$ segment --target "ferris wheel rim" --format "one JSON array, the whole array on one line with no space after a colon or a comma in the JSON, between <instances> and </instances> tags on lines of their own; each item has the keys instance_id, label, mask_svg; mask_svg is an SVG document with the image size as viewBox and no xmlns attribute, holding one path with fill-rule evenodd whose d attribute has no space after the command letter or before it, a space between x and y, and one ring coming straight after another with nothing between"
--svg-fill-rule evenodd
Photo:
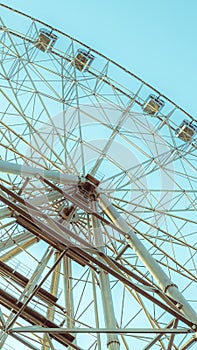
<instances>
[{"instance_id":1,"label":"ferris wheel rim","mask_svg":"<svg viewBox=\"0 0 197 350\"><path fill-rule=\"evenodd\" d=\"M183 112L184 114L192 119L192 121L197 121L197 118L194 117L184 109L158 90L138 76L130 71L120 64L115 61L104 55L98 51L75 38L58 29L53 27L45 22L35 18L23 12L4 4L0 3L0 7L1 6L20 15L24 16L51 29L51 30L56 32L70 39L79 44L98 55L127 73L132 76L143 84L150 88L152 90L157 94L162 97L176 108Z\"/></svg>"}]
</instances>

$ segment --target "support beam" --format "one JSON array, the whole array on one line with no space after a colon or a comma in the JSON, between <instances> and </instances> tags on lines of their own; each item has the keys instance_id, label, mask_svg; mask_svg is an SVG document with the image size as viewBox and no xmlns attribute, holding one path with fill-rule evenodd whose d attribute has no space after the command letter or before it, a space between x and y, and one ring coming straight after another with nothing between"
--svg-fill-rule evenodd
<instances>
[{"instance_id":1,"label":"support beam","mask_svg":"<svg viewBox=\"0 0 197 350\"><path fill-rule=\"evenodd\" d=\"M196 333L182 346L181 347L179 350L183 350L190 349L190 347L196 342L197 344L197 333Z\"/></svg>"},{"instance_id":2,"label":"support beam","mask_svg":"<svg viewBox=\"0 0 197 350\"><path fill-rule=\"evenodd\" d=\"M51 282L50 291L51 295L58 299L58 294L59 282L60 276L61 262L58 263L60 264L57 264L52 274L52 278ZM55 309L53 306L53 309L48 310L48 314L47 318L51 320L52 322L54 319L54 315ZM58 251L56 251L54 255L54 264L58 260L60 256L60 252ZM65 258L64 256L63 259Z\"/></svg>"},{"instance_id":3,"label":"support beam","mask_svg":"<svg viewBox=\"0 0 197 350\"><path fill-rule=\"evenodd\" d=\"M111 274L122 282L122 283L127 285L146 297L153 302L161 307L165 310L172 315L185 323L190 326L194 324L182 315L179 311L172 307L172 302L169 301L171 305L170 307L166 305L152 295L148 293L138 285L125 277L109 266L103 263L87 252L87 250L83 250L78 247L71 245L69 241L64 236L66 235L57 234L57 230L53 230L50 226L45 225L42 221L31 217L29 217L28 213L20 207L8 200L7 198L0 196L4 202L22 215L18 217L18 223L29 230L34 234L56 248L61 251L67 248L66 255L75 260L80 264L84 264L89 266L95 270L97 270L97 266L101 267L102 269ZM72 237L74 234L65 227L64 226L64 231L68 232ZM95 248L91 251L96 253Z\"/></svg>"},{"instance_id":4,"label":"support beam","mask_svg":"<svg viewBox=\"0 0 197 350\"><path fill-rule=\"evenodd\" d=\"M108 334L110 333L115 334L190 334L195 332L190 329L191 328L183 328L179 329L167 328L160 329L160 328L126 328L64 328L66 327L51 328L36 326L32 326L34 327L16 327L9 330L10 335L11 334L16 333L33 333L31 332L40 333L62 333L60 334L69 333L80 333L95 334L93 333Z\"/></svg>"},{"instance_id":5,"label":"support beam","mask_svg":"<svg viewBox=\"0 0 197 350\"><path fill-rule=\"evenodd\" d=\"M28 322L36 327L43 328L36 325L40 324L42 327L42 325L46 327L47 325L48 332L53 338L63 345L67 346L71 344L74 338L68 331L67 334L60 334L59 332L53 333L50 332L50 329L56 329L57 332L60 329L55 323L48 320L34 309L30 308L29 306L25 306L22 312L21 313L21 317ZM1 289L0 290L0 298L1 304L5 307L14 311L14 312L18 312L23 305L24 305L11 295L9 294L5 291ZM8 335L12 333L18 333L16 332L10 332L10 330L6 331ZM31 333L35 331L34 330L30 325L29 329L31 329ZM76 347L76 349L78 349L79 350L80 349Z\"/></svg>"},{"instance_id":6,"label":"support beam","mask_svg":"<svg viewBox=\"0 0 197 350\"><path fill-rule=\"evenodd\" d=\"M64 285L64 300L66 312L66 316L65 321L67 327L69 328L73 328L75 327L74 310L73 290L72 271L72 259L67 256L66 255L63 259L63 273L64 277L63 281ZM73 343L77 342L76 341L74 338ZM68 349L71 350L70 346Z\"/></svg>"},{"instance_id":7,"label":"support beam","mask_svg":"<svg viewBox=\"0 0 197 350\"><path fill-rule=\"evenodd\" d=\"M50 192L46 192L45 194L37 196L38 197L28 199L28 203L35 206L40 206L44 204L58 199L62 197L62 194L56 191L52 191ZM11 217L12 215L12 211L10 208L6 207L7 208L1 208L0 211L0 220Z\"/></svg>"},{"instance_id":8,"label":"support beam","mask_svg":"<svg viewBox=\"0 0 197 350\"><path fill-rule=\"evenodd\" d=\"M2 311L0 308L0 321L3 327L5 327L5 323L6 324L4 316Z\"/></svg>"},{"instance_id":9,"label":"support beam","mask_svg":"<svg viewBox=\"0 0 197 350\"><path fill-rule=\"evenodd\" d=\"M99 307L97 295L97 287L96 289L98 282L97 277L93 271L91 271L92 277L93 296L94 305L95 317L95 322L96 328L99 328ZM102 350L101 339L101 338L100 334L97 334L97 346L98 350Z\"/></svg>"},{"instance_id":10,"label":"support beam","mask_svg":"<svg viewBox=\"0 0 197 350\"><path fill-rule=\"evenodd\" d=\"M44 274L44 271L46 268L53 253L54 249L50 247L48 247L46 251L44 253L41 259L38 263L35 269L28 282L20 296L19 300L23 302L33 293L36 287L40 282L43 274Z\"/></svg>"},{"instance_id":11,"label":"support beam","mask_svg":"<svg viewBox=\"0 0 197 350\"><path fill-rule=\"evenodd\" d=\"M28 220L32 221L32 218L34 224L36 223L37 219L36 217L40 217L41 216L44 220L44 221L48 220L47 221L48 226L44 225L49 228L51 227L55 229L56 232L58 230L57 234L55 234L55 236L58 240L58 232L62 232L64 237L66 232L84 246L94 249L94 247L76 234L72 233L68 228L62 225L57 221L55 221L49 216L41 212L34 206L27 201L26 201L19 196L15 193L4 186L0 184L0 189L13 198L14 201L10 201L7 197L5 197L0 194L0 200L10 207L12 209L17 212L21 214L21 213L25 214L23 216L27 218ZM16 202L20 202L17 205ZM41 222L39 222L39 225L41 225Z\"/></svg>"},{"instance_id":12,"label":"support beam","mask_svg":"<svg viewBox=\"0 0 197 350\"><path fill-rule=\"evenodd\" d=\"M71 260L69 257L65 256L63 262L64 282L64 293L65 305L67 312L67 318L66 320L68 329L69 328L73 328L74 326L74 315L73 304L72 285L72 269Z\"/></svg>"},{"instance_id":13,"label":"support beam","mask_svg":"<svg viewBox=\"0 0 197 350\"><path fill-rule=\"evenodd\" d=\"M60 261L65 254L66 253L66 249L65 251L61 252L60 256L53 266L52 266L39 283L40 284L37 284L32 292L28 297L22 304L22 302L17 300L17 307L19 307L18 311L15 314L6 326L6 330L7 330L12 327L15 322L16 322L17 318L19 318L27 306L34 296L42 286L44 282L48 279L49 275L52 273L56 266ZM0 296L1 298L1 294L0 292ZM21 305L20 307L18 306Z\"/></svg>"},{"instance_id":14,"label":"support beam","mask_svg":"<svg viewBox=\"0 0 197 350\"><path fill-rule=\"evenodd\" d=\"M14 257L15 257L23 251L24 251L31 246L39 241L40 240L36 237L33 237L28 240L27 240L19 245L15 246L16 247L10 250L6 253L1 256L1 262L6 262Z\"/></svg>"},{"instance_id":15,"label":"support beam","mask_svg":"<svg viewBox=\"0 0 197 350\"><path fill-rule=\"evenodd\" d=\"M175 334L171 334L168 345L167 350L172 350L172 348L174 340ZM173 323L173 327L174 329L177 328L178 322L178 321L176 318Z\"/></svg>"},{"instance_id":16,"label":"support beam","mask_svg":"<svg viewBox=\"0 0 197 350\"><path fill-rule=\"evenodd\" d=\"M12 236L11 236L6 239L1 241L0 244L0 252L5 251L7 249L12 248L33 237L33 235L29 232L27 231L23 231L25 232Z\"/></svg>"},{"instance_id":17,"label":"support beam","mask_svg":"<svg viewBox=\"0 0 197 350\"><path fill-rule=\"evenodd\" d=\"M135 290L162 308L170 314L182 321L191 327L193 326L193 322L184 316L179 310L172 307L172 303L168 297L168 301L171 305L170 307L159 300L152 295L148 293L138 285L127 278L106 264L103 263L92 255L87 252L87 249L83 250L78 247L73 247L70 243L65 237L65 235L57 234L57 230L55 230L48 225L45 225L41 220L30 217L26 210L12 202L7 198L0 195L0 197L4 203L20 214L21 216L20 223L19 221L20 215L18 218L18 222L23 226L39 237L49 243L53 246L60 251L66 249L66 253L65 254L80 263L84 263L89 266L96 271L98 266L102 269L109 273L119 280L124 284ZM64 227L64 232L66 231L71 237L75 237L71 231ZM6 193L12 196L12 192L6 189ZM95 248L91 249L92 253L97 252ZM21 198L17 198L22 204L23 202ZM98 216L92 211L93 215ZM113 224L112 224L115 229L117 227ZM90 246L88 242L86 246ZM121 229L122 234L124 233ZM0 187L3 188L1 184ZM54 227L57 229L57 226Z\"/></svg>"},{"instance_id":18,"label":"support beam","mask_svg":"<svg viewBox=\"0 0 197 350\"><path fill-rule=\"evenodd\" d=\"M0 211L0 220L11 217L12 215L12 211L8 208L1 208Z\"/></svg>"},{"instance_id":19,"label":"support beam","mask_svg":"<svg viewBox=\"0 0 197 350\"><path fill-rule=\"evenodd\" d=\"M24 288L26 287L29 282L29 279L25 276L20 273L13 268L9 266L1 261L0 262L0 275L6 278L7 278L11 279L20 286ZM36 295L42 300L48 304L51 305L56 305L57 301L57 298L44 289L42 288L40 288L37 293Z\"/></svg>"},{"instance_id":20,"label":"support beam","mask_svg":"<svg viewBox=\"0 0 197 350\"><path fill-rule=\"evenodd\" d=\"M77 175L65 174L58 172L60 171L52 170L46 170L42 168L39 168L13 163L6 161L0 160L0 172L6 173L7 174L11 174L18 175L22 177L30 177L42 176L42 177L55 182L58 183L70 185L75 185L79 183L79 179L81 182L85 182L85 179L80 179Z\"/></svg>"},{"instance_id":21,"label":"support beam","mask_svg":"<svg viewBox=\"0 0 197 350\"><path fill-rule=\"evenodd\" d=\"M60 274L60 266L61 268L60 262L55 268L52 274L52 278L50 288L50 293L55 297L57 297L58 293L59 280ZM45 334L43 338L43 343L42 350L48 350L50 347L50 338L48 334ZM55 309L54 307L47 309L47 313L46 318L54 323ZM54 255L54 262L56 262L59 257L60 254L57 250Z\"/></svg>"},{"instance_id":22,"label":"support beam","mask_svg":"<svg viewBox=\"0 0 197 350\"><path fill-rule=\"evenodd\" d=\"M156 334L155 338L154 338L141 350L147 350L151 349L154 344L158 341L160 341L160 337L161 339L163 335L163 333L161 333L157 335ZM168 328L168 329L172 327L174 323L174 320L176 319L173 320L169 323L167 324L166 328ZM172 334L174 334L173 332Z\"/></svg>"},{"instance_id":23,"label":"support beam","mask_svg":"<svg viewBox=\"0 0 197 350\"><path fill-rule=\"evenodd\" d=\"M165 294L167 295L175 301L176 301L178 307L185 317L196 325L197 325L197 314L183 296L176 285L171 281L167 274L163 271L161 267L152 256L142 243L138 238L135 233L116 209L111 203L108 199L105 194L99 194L99 201L102 208L106 214L112 221L118 227L125 231L125 237L128 243L131 247L136 253L140 260L143 262L147 269L159 284Z\"/></svg>"},{"instance_id":24,"label":"support beam","mask_svg":"<svg viewBox=\"0 0 197 350\"><path fill-rule=\"evenodd\" d=\"M103 310L104 317L106 328L115 328L116 324L115 314L114 309L113 302L110 285L109 279L109 275L103 270L101 269L99 273L100 286L101 290ZM99 247L102 252L104 252L104 245L102 237L102 233L99 220L94 216L92 214L92 228L96 247ZM119 350L120 348L120 343L118 338L117 335L111 334L111 333L107 335L107 349L110 350ZM91 203L92 208L96 213L98 210L98 206L93 196Z\"/></svg>"}]
</instances>

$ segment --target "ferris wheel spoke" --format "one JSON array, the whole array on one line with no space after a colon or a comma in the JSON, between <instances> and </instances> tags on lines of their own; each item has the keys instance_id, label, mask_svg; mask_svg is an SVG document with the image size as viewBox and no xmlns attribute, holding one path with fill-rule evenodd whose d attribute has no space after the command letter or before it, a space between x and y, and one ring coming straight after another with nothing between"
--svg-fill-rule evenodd
<instances>
[{"instance_id":1,"label":"ferris wheel spoke","mask_svg":"<svg viewBox=\"0 0 197 350\"><path fill-rule=\"evenodd\" d=\"M164 234L170 238L180 243L180 245L186 246L185 245L194 250L196 250L196 249L195 245L192 245L187 242L184 238L184 236L180 238L175 235L170 234L170 232L165 230L159 226L158 226L155 224L150 222L142 217L139 217L137 214L133 213L132 212L132 216L138 220L135 221L139 222L139 219L145 224L147 225L147 230L151 230L151 228L155 229L155 230L160 232ZM122 210L122 207L115 205L116 208L119 209L124 213L129 214L129 212L125 209ZM135 228L137 230L137 224ZM179 230L176 231L179 233ZM154 237L155 240L155 236L151 236ZM162 236L160 239L162 240ZM137 231L138 232L140 233L140 231ZM146 237L146 235L143 236ZM148 233L147 231L146 234Z\"/></svg>"},{"instance_id":2,"label":"ferris wheel spoke","mask_svg":"<svg viewBox=\"0 0 197 350\"><path fill-rule=\"evenodd\" d=\"M41 139L42 143L46 144L47 148L50 149L51 152L55 154L56 158L60 161L61 161L61 158L53 151L51 150L49 145L41 136L41 134L36 132L35 127L33 129L31 124L31 129L35 134L36 135L38 140ZM28 70L27 72L26 67L25 65L23 66L26 72L26 76L28 76L29 80L29 82L30 80L33 87L35 91L36 89L36 87L29 75ZM41 98L40 99L40 103L41 101L42 106L47 113L48 119L49 117L50 122L52 122L52 118L51 120L48 112L46 107ZM28 121L23 112L24 111L19 112L19 114L22 115L22 116L26 123L30 125ZM20 107L21 110L23 108L20 106L18 98L15 93L13 89L12 90L13 92L16 97L16 101L17 101ZM19 108L13 107L17 110ZM52 123L53 128L55 125ZM42 154L46 153L42 151ZM7 96L6 97L7 99ZM58 133L57 134L58 136ZM38 153L38 150L37 151Z\"/></svg>"},{"instance_id":3,"label":"ferris wheel spoke","mask_svg":"<svg viewBox=\"0 0 197 350\"><path fill-rule=\"evenodd\" d=\"M31 130L36 133L35 134L38 140L41 140L42 143L47 146L47 149L50 149L49 145L47 143L43 137L35 130L35 126L33 129L31 125ZM16 133L13 129L9 128L12 133L20 139L28 146L29 146L29 144L21 135ZM44 153L39 151L39 148L36 148L31 145L31 149L32 147L34 149L36 153L40 154L43 158L45 158ZM17 112L18 108L9 100L9 97L4 94L7 100L8 99L10 103L16 110ZM26 123L30 126L29 122L26 117L25 118L23 114L23 118ZM57 153L53 152L55 151L50 150L55 154L56 158L58 158L61 162L61 160L57 154ZM51 162L47 157L47 161L53 165L54 165L54 162ZM18 112L20 116L23 113L19 111ZM1 123L4 127L6 125L1 121ZM2 93L2 90L1 91Z\"/></svg>"},{"instance_id":4,"label":"ferris wheel spoke","mask_svg":"<svg viewBox=\"0 0 197 350\"><path fill-rule=\"evenodd\" d=\"M182 216L179 216L172 213L176 212L174 213L178 212L182 213L183 212L183 208L182 207L174 209L170 209L170 208L166 210L164 208L163 210L158 208L158 209L154 207L150 207L142 205L137 202L132 201L131 205L139 210L135 210L135 213L142 213L153 214L153 212L156 213L160 214L164 216L169 216L169 217L178 219L184 221L185 223L189 222L194 224L197 222L187 217ZM121 199L117 197L110 196L111 199L114 200L119 203L119 208L121 208L120 205L122 203L129 205L129 203L127 200ZM138 198L143 200L144 196L143 192L142 195L138 197ZM195 209L191 209L187 208L187 211L195 211ZM183 193L179 193L181 194L178 197L178 198L183 196Z\"/></svg>"},{"instance_id":5,"label":"ferris wheel spoke","mask_svg":"<svg viewBox=\"0 0 197 350\"><path fill-rule=\"evenodd\" d=\"M100 159L98 159L93 168L90 173L94 176L100 166L102 162L104 157L105 157L109 150L111 145L113 142L120 128L124 125L125 119L127 119L129 111L135 100L136 99L131 99L131 100L129 103L129 104L124 111L120 116L120 118L117 123L114 127L114 129L110 137L103 150L102 151Z\"/></svg>"}]
</instances>

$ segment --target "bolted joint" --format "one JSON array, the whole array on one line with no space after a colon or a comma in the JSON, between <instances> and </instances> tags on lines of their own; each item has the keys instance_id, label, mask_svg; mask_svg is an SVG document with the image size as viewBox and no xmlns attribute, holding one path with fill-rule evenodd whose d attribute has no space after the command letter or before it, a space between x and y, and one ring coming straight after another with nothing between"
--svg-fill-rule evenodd
<instances>
[{"instance_id":1,"label":"bolted joint","mask_svg":"<svg viewBox=\"0 0 197 350\"><path fill-rule=\"evenodd\" d=\"M167 292L170 287L174 287L178 289L178 286L175 284L174 283L167 285L164 289L164 293L168 293Z\"/></svg>"},{"instance_id":2,"label":"bolted joint","mask_svg":"<svg viewBox=\"0 0 197 350\"><path fill-rule=\"evenodd\" d=\"M193 331L197 332L197 325L195 324L192 325L192 330L195 330ZM197 338L197 334L196 334L196 338Z\"/></svg>"},{"instance_id":3,"label":"bolted joint","mask_svg":"<svg viewBox=\"0 0 197 350\"><path fill-rule=\"evenodd\" d=\"M107 341L107 346L112 345L110 344L115 344L120 345L120 342L116 339L112 340L111 339L108 343Z\"/></svg>"}]
</instances>

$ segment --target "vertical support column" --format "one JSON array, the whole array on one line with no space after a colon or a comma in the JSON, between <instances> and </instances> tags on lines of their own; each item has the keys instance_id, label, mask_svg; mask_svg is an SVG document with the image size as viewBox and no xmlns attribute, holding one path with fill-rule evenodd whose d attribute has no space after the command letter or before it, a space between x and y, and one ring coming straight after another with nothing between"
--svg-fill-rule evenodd
<instances>
[{"instance_id":1,"label":"vertical support column","mask_svg":"<svg viewBox=\"0 0 197 350\"><path fill-rule=\"evenodd\" d=\"M192 322L197 326L197 315L196 313L178 289L178 287L174 284L156 261L142 243L131 228L117 211L108 199L104 194L100 194L99 197L100 204L104 211L116 226L125 232L125 236L128 243L132 248L151 274L159 284L163 291L174 300L176 301L182 313Z\"/></svg>"},{"instance_id":2,"label":"vertical support column","mask_svg":"<svg viewBox=\"0 0 197 350\"><path fill-rule=\"evenodd\" d=\"M99 315L97 299L96 287L95 278L95 273L96 272L92 271L92 279L93 293L94 303L95 319L96 328L99 328ZM97 347L98 349L96 350L102 350L101 347L101 337L99 333L95 336L97 336Z\"/></svg>"},{"instance_id":3,"label":"vertical support column","mask_svg":"<svg viewBox=\"0 0 197 350\"><path fill-rule=\"evenodd\" d=\"M105 323L106 328L108 329L112 328L116 328L116 322L113 304L110 285L109 278L108 274L105 271L101 270L100 271L99 275L100 279L100 286L102 297L103 308ZM95 245L104 251L104 246L103 242L101 229L100 224L98 220L95 216L92 215L92 228L94 236ZM120 349L120 345L119 340L117 334L107 334L107 349L110 350L118 350ZM97 203L94 197L92 197L92 202L91 200L92 208L95 212L96 211L98 210Z\"/></svg>"},{"instance_id":4,"label":"vertical support column","mask_svg":"<svg viewBox=\"0 0 197 350\"><path fill-rule=\"evenodd\" d=\"M65 306L67 314L67 319L66 324L67 328L74 328L75 324L74 319L73 300L72 289L72 278L71 280L72 275L72 271L71 260L69 257L65 256L64 259L63 267L64 277L64 284L65 302ZM74 340L73 343L76 344L76 340ZM69 348L68 346L68 350L71 350L70 346Z\"/></svg>"},{"instance_id":5,"label":"vertical support column","mask_svg":"<svg viewBox=\"0 0 197 350\"><path fill-rule=\"evenodd\" d=\"M59 263L55 268L52 274L51 284L50 289L50 293L55 296L57 296L58 292L59 279L60 275L60 268L61 264ZM47 319L51 321L55 320L54 319L54 316L55 308L53 305L53 307L48 309L47 314ZM50 345L49 343L47 334L44 334L42 350L48 350ZM55 252L54 263L59 259L60 253L57 251Z\"/></svg>"}]
</instances>

